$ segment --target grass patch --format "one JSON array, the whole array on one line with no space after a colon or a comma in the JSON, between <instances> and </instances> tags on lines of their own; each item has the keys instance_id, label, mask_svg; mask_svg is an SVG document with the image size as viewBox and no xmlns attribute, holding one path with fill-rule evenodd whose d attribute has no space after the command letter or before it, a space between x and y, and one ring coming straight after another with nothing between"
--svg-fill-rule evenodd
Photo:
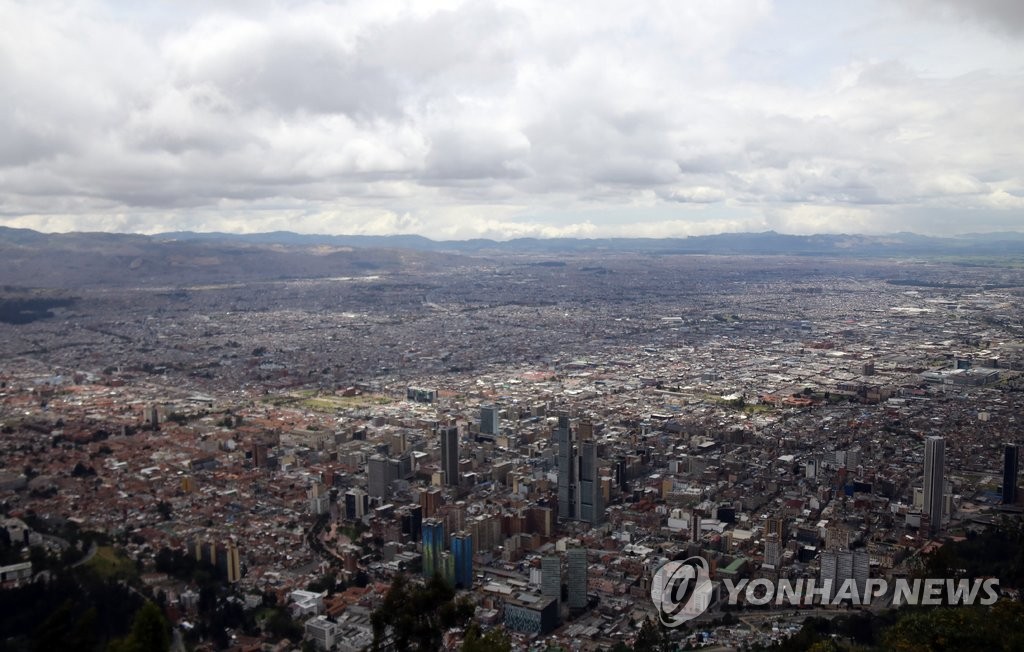
<instances>
[{"instance_id":1,"label":"grass patch","mask_svg":"<svg viewBox=\"0 0 1024 652\"><path fill-rule=\"evenodd\" d=\"M121 552L110 546L100 546L93 558L85 565L103 579L124 580L132 580L136 578L138 573L134 562L125 556Z\"/></svg>"}]
</instances>

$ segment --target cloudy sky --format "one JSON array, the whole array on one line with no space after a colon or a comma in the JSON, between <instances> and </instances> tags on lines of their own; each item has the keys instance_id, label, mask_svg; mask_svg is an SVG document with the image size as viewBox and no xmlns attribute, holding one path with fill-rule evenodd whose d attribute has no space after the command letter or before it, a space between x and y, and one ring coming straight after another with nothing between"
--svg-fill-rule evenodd
<instances>
[{"instance_id":1,"label":"cloudy sky","mask_svg":"<svg viewBox=\"0 0 1024 652\"><path fill-rule=\"evenodd\" d=\"M428 1L174 1L0 0L0 224L52 231L83 230L154 232L186 229L254 232L284 229L309 233L417 233L436 238L543 236L672 236L732 231L887 233L904 230L935 234L1024 229L1024 2L1005 0L780 1L746 0Z\"/></svg>"}]
</instances>

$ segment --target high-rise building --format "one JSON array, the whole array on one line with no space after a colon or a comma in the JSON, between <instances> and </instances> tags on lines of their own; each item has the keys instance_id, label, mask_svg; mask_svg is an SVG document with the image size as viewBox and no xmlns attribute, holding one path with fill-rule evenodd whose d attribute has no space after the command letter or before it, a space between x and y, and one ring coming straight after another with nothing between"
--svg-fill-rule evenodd
<instances>
[{"instance_id":1,"label":"high-rise building","mask_svg":"<svg viewBox=\"0 0 1024 652\"><path fill-rule=\"evenodd\" d=\"M330 497L325 487L322 483L314 482L307 492L310 513L314 515L321 515L328 512L330 505Z\"/></svg>"},{"instance_id":2,"label":"high-rise building","mask_svg":"<svg viewBox=\"0 0 1024 652\"><path fill-rule=\"evenodd\" d=\"M837 551L826 551L821 554L819 586L823 586L826 580L831 580L829 599L835 597L843 587L844 583L850 580L854 580L858 598L862 597L867 588L870 568L870 554L865 548L854 551L845 550Z\"/></svg>"},{"instance_id":3,"label":"high-rise building","mask_svg":"<svg viewBox=\"0 0 1024 652\"><path fill-rule=\"evenodd\" d=\"M940 532L942 524L944 485L944 438L937 436L928 436L925 441L924 480L923 498L924 502L924 513L929 517L931 534L935 535Z\"/></svg>"},{"instance_id":4,"label":"high-rise building","mask_svg":"<svg viewBox=\"0 0 1024 652\"><path fill-rule=\"evenodd\" d=\"M217 544L196 539L191 546L196 560L209 564L215 568L219 575L231 583L239 582L241 576L240 554L235 541L229 541L225 544Z\"/></svg>"},{"instance_id":5,"label":"high-rise building","mask_svg":"<svg viewBox=\"0 0 1024 652\"><path fill-rule=\"evenodd\" d=\"M268 446L263 443L253 443L252 448L252 460L254 468L263 468L267 466L268 458Z\"/></svg>"},{"instance_id":6,"label":"high-rise building","mask_svg":"<svg viewBox=\"0 0 1024 652\"><path fill-rule=\"evenodd\" d=\"M765 528L765 541L764 564L777 568L781 565L783 547L785 542L784 533L784 521L780 518L771 518L766 521Z\"/></svg>"},{"instance_id":7,"label":"high-rise building","mask_svg":"<svg viewBox=\"0 0 1024 652\"><path fill-rule=\"evenodd\" d=\"M459 483L459 474L458 470L459 454L458 427L454 425L441 428L440 433L441 454L442 470L445 476L445 484L449 486L457 486Z\"/></svg>"},{"instance_id":8,"label":"high-rise building","mask_svg":"<svg viewBox=\"0 0 1024 652\"><path fill-rule=\"evenodd\" d=\"M368 497L367 493L361 489L354 488L347 491L344 496L345 520L358 520L363 518L369 508Z\"/></svg>"},{"instance_id":9,"label":"high-rise building","mask_svg":"<svg viewBox=\"0 0 1024 652\"><path fill-rule=\"evenodd\" d=\"M473 538L471 534L463 532L452 535L450 543L454 567L454 578L453 585L457 588L472 590L473 582Z\"/></svg>"},{"instance_id":10,"label":"high-rise building","mask_svg":"<svg viewBox=\"0 0 1024 652\"><path fill-rule=\"evenodd\" d=\"M865 549L860 549L853 552L852 557L852 576L855 581L857 586L858 596L863 597L867 589L867 582L870 576L870 553Z\"/></svg>"},{"instance_id":11,"label":"high-rise building","mask_svg":"<svg viewBox=\"0 0 1024 652\"><path fill-rule=\"evenodd\" d=\"M541 593L546 598L553 598L560 601L561 595L562 574L561 573L561 559L557 556L544 556L541 562Z\"/></svg>"},{"instance_id":12,"label":"high-rise building","mask_svg":"<svg viewBox=\"0 0 1024 652\"><path fill-rule=\"evenodd\" d=\"M569 548L566 555L567 563L568 605L570 609L584 609L587 605L588 580L587 575L587 553L586 548Z\"/></svg>"},{"instance_id":13,"label":"high-rise building","mask_svg":"<svg viewBox=\"0 0 1024 652\"><path fill-rule=\"evenodd\" d=\"M582 441L580 448L578 478L579 486L576 492L578 503L577 516L579 520L595 525L603 521L604 510L603 499L598 471L597 444L593 441Z\"/></svg>"},{"instance_id":14,"label":"high-rise building","mask_svg":"<svg viewBox=\"0 0 1024 652\"><path fill-rule=\"evenodd\" d=\"M441 554L444 549L444 525L439 519L427 519L422 522L422 568L425 577L430 578L439 573L444 575L444 569L441 562Z\"/></svg>"},{"instance_id":15,"label":"high-rise building","mask_svg":"<svg viewBox=\"0 0 1024 652\"><path fill-rule=\"evenodd\" d=\"M500 434L500 409L496 404L480 406L480 434L496 435Z\"/></svg>"},{"instance_id":16,"label":"high-rise building","mask_svg":"<svg viewBox=\"0 0 1024 652\"><path fill-rule=\"evenodd\" d=\"M1004 464L1002 490L1002 500L1004 504L1016 504L1018 495L1017 484L1019 469L1019 447L1014 444L1006 444L1004 448Z\"/></svg>"},{"instance_id":17,"label":"high-rise building","mask_svg":"<svg viewBox=\"0 0 1024 652\"><path fill-rule=\"evenodd\" d=\"M558 419L558 426L555 432L557 448L558 480L558 518L564 520L580 520L595 526L603 521L604 513L604 503L598 466L597 445L589 436L577 447L568 416L562 415ZM585 422L585 433L592 433L592 426Z\"/></svg>"},{"instance_id":18,"label":"high-rise building","mask_svg":"<svg viewBox=\"0 0 1024 652\"><path fill-rule=\"evenodd\" d=\"M455 572L454 555L447 551L442 551L439 556L438 566L439 570L438 572L448 585L454 587L455 583Z\"/></svg>"},{"instance_id":19,"label":"high-rise building","mask_svg":"<svg viewBox=\"0 0 1024 652\"><path fill-rule=\"evenodd\" d=\"M558 515L560 519L567 520L575 519L576 495L576 479L575 450L571 434L569 419L568 415L559 415L556 433L558 476Z\"/></svg>"},{"instance_id":20,"label":"high-rise building","mask_svg":"<svg viewBox=\"0 0 1024 652\"><path fill-rule=\"evenodd\" d=\"M401 468L398 460L384 457L380 455L370 457L367 464L368 494L372 497L384 497L389 494L391 482L400 478Z\"/></svg>"},{"instance_id":21,"label":"high-rise building","mask_svg":"<svg viewBox=\"0 0 1024 652\"><path fill-rule=\"evenodd\" d=\"M442 504L442 495L441 491L435 488L430 488L420 493L420 504L422 508L422 513L424 518L433 518Z\"/></svg>"},{"instance_id":22,"label":"high-rise building","mask_svg":"<svg viewBox=\"0 0 1024 652\"><path fill-rule=\"evenodd\" d=\"M232 541L225 546L225 551L223 569L226 578L229 583L235 583L239 581L241 577L240 555L236 544Z\"/></svg>"},{"instance_id":23,"label":"high-rise building","mask_svg":"<svg viewBox=\"0 0 1024 652\"><path fill-rule=\"evenodd\" d=\"M504 540L501 530L501 516L494 514L487 514L471 517L468 521L466 529L473 536L474 550L485 552L490 551L501 545Z\"/></svg>"},{"instance_id":24,"label":"high-rise building","mask_svg":"<svg viewBox=\"0 0 1024 652\"><path fill-rule=\"evenodd\" d=\"M400 516L402 532L410 541L420 541L422 532L423 511L421 505L410 505L402 508L400 512Z\"/></svg>"}]
</instances>

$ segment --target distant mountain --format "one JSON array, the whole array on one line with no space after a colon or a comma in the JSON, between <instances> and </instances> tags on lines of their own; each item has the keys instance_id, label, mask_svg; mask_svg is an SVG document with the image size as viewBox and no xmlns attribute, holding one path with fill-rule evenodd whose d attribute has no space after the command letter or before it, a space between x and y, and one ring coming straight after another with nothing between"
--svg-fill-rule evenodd
<instances>
[{"instance_id":1,"label":"distant mountain","mask_svg":"<svg viewBox=\"0 0 1024 652\"><path fill-rule=\"evenodd\" d=\"M356 276L440 268L451 263L451 256L413 249L358 247L307 240L293 234L268 234L265 239L236 238L226 234L210 237L205 234L174 239L130 234L88 233L44 234L29 230L0 227L0 286L67 288L94 286L154 285L164 286L343 276Z\"/></svg>"},{"instance_id":2,"label":"distant mountain","mask_svg":"<svg viewBox=\"0 0 1024 652\"><path fill-rule=\"evenodd\" d=\"M554 254L604 251L625 252L790 255L832 255L879 256L1024 253L1024 233L975 234L941 238L903 232L887 235L855 235L841 234L789 235L768 231L760 233L731 233L681 238L602 238L592 239L570 238L521 238L504 241L484 239L437 241L416 235L370 236L350 235L312 235L283 232L252 234L234 234L182 232L158 234L153 238L165 241L215 241L312 246L323 245L412 249L424 251L450 251L470 254L490 252Z\"/></svg>"},{"instance_id":3,"label":"distant mountain","mask_svg":"<svg viewBox=\"0 0 1024 652\"><path fill-rule=\"evenodd\" d=\"M1024 255L1024 233L973 234L943 238L904 233L877 236L840 234L788 235L774 232L722 234L681 238L540 239L436 241L417 235L371 236L298 234L284 231L254 234L175 232L149 236L133 234L91 233L45 234L26 229L0 228L0 259L5 263L0 274L0 285L44 287L78 287L88 285L158 284L163 285L322 277L435 269L449 266L467 256L526 255L549 257L608 253L752 255L840 256L845 257L964 257Z\"/></svg>"}]
</instances>

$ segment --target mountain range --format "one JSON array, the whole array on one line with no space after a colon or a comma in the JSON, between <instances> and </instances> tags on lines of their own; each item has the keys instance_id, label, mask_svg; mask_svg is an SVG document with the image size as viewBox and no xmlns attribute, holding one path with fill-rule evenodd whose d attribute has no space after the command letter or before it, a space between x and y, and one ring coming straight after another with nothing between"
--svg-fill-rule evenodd
<instances>
[{"instance_id":1,"label":"mountain range","mask_svg":"<svg viewBox=\"0 0 1024 652\"><path fill-rule=\"evenodd\" d=\"M0 260L5 261L0 276L1 285L28 287L75 287L99 285L208 283L353 275L445 268L459 261L469 263L473 257L504 255L548 257L640 253L647 255L695 254L970 259L1024 255L1024 233L1011 232L938 237L907 233L884 235L850 235L842 234L788 235L770 231L761 233L735 233L677 238L554 238L550 239L524 238L502 241L483 239L438 241L415 235L366 236L356 235L310 235L282 231L251 234L177 232L150 235L80 232L51 234L0 226Z\"/></svg>"}]
</instances>

